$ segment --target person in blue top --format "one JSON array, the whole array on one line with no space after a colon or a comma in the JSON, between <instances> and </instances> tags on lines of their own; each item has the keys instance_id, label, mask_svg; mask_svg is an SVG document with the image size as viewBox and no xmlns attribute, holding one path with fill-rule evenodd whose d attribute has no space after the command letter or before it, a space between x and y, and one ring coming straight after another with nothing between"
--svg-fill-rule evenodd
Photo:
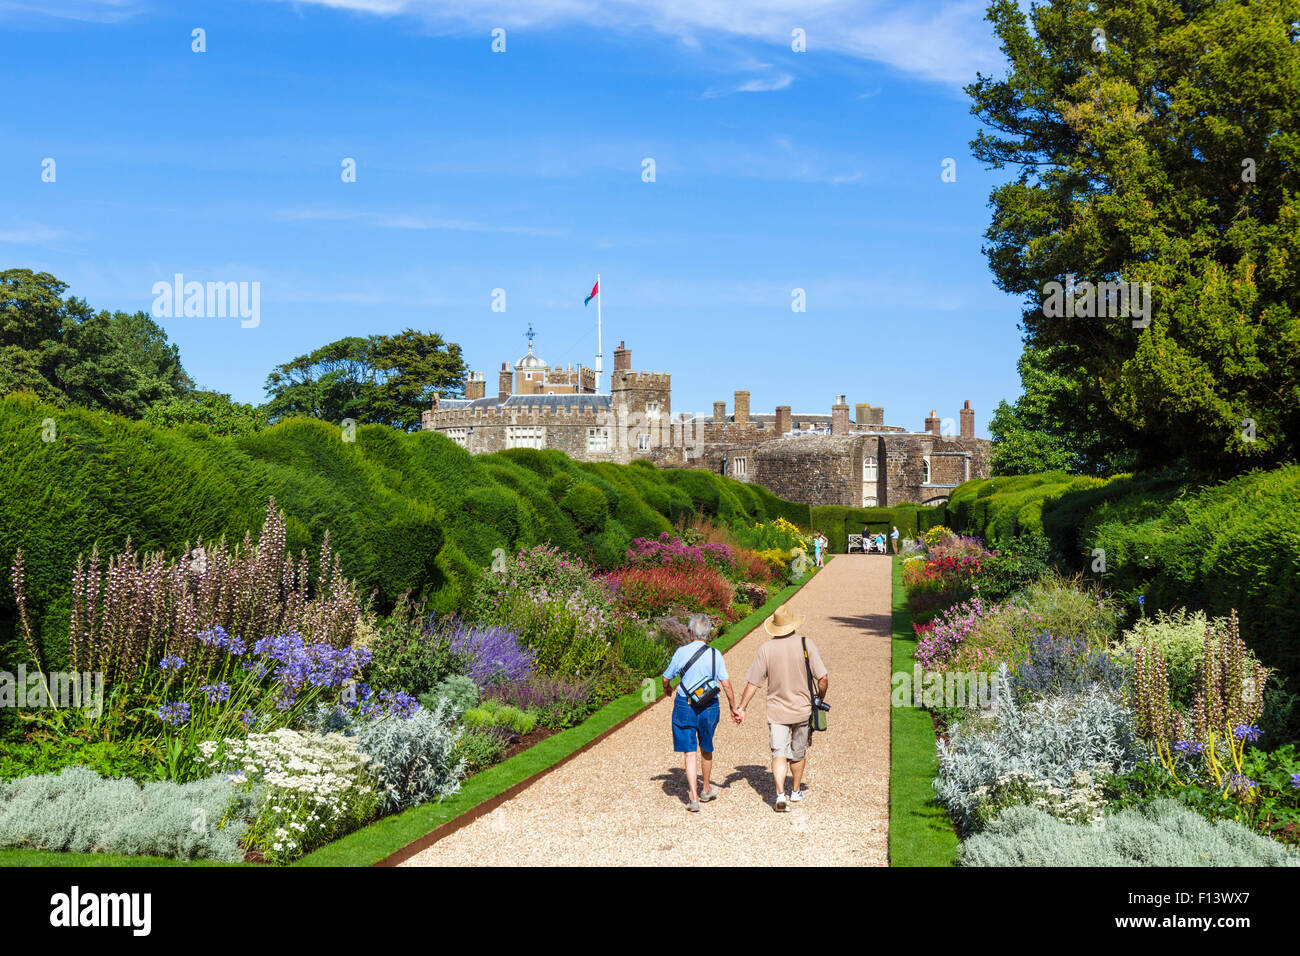
<instances>
[{"instance_id":1,"label":"person in blue top","mask_svg":"<svg viewBox=\"0 0 1300 956\"><path fill-rule=\"evenodd\" d=\"M689 798L687 810L698 813L701 802L710 802L717 796L710 779L714 749L713 738L720 716L719 693L726 693L733 721L740 723L733 691L722 655L705 642L713 625L705 614L695 614L687 624L695 640L677 649L662 675L664 694L673 694L672 731L674 751L685 754L685 768ZM703 787L697 796L696 763L696 748L701 752ZM675 691L670 682L679 675L681 679Z\"/></svg>"}]
</instances>

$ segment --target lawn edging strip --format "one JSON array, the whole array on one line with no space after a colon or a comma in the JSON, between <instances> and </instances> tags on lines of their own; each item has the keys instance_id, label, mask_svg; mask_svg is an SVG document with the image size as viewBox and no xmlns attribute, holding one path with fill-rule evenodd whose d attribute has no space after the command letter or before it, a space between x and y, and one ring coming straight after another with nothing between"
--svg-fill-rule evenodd
<instances>
[{"instance_id":1,"label":"lawn edging strip","mask_svg":"<svg viewBox=\"0 0 1300 956\"><path fill-rule=\"evenodd\" d=\"M557 733L534 746L466 780L458 793L440 802L421 805L370 824L299 859L293 866L395 866L495 808L600 741L663 696L659 681L654 677L643 688L612 701L576 726ZM814 569L800 582L787 586L729 629L712 644L723 653L756 629L777 608L811 581L818 569Z\"/></svg>"},{"instance_id":2,"label":"lawn edging strip","mask_svg":"<svg viewBox=\"0 0 1300 956\"><path fill-rule=\"evenodd\" d=\"M937 768L936 738L932 717L927 709L915 706L893 706L891 683L889 806L889 865L899 867L924 866L938 867L954 865L959 842L950 818L945 810L933 801L933 781ZM902 560L895 555L892 570L892 673L913 673L916 640L902 579Z\"/></svg>"}]
</instances>

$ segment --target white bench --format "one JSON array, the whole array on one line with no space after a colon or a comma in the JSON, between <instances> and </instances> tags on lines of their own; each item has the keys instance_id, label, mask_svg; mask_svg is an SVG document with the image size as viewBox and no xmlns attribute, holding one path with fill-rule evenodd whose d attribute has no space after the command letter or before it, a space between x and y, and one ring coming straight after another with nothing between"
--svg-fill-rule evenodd
<instances>
[{"instance_id":1,"label":"white bench","mask_svg":"<svg viewBox=\"0 0 1300 956\"><path fill-rule=\"evenodd\" d=\"M849 534L847 537L847 546L846 553L853 553L855 550L860 551L864 551L862 538L862 534Z\"/></svg>"}]
</instances>

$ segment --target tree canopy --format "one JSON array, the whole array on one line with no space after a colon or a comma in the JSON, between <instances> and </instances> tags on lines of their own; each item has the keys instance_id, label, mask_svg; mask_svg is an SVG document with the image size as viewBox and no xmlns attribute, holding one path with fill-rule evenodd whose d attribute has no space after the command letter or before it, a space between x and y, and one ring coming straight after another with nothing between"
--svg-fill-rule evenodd
<instances>
[{"instance_id":1,"label":"tree canopy","mask_svg":"<svg viewBox=\"0 0 1300 956\"><path fill-rule=\"evenodd\" d=\"M1055 0L1024 13L1014 0L996 0L987 11L1010 65L1005 79L982 76L967 88L974 113L986 126L971 144L977 158L994 168L1019 167L1018 177L993 191L985 252L1001 289L1027 297L1021 326L1040 375L1059 380L1022 408L1028 429L1068 439L1091 434L1098 444L1081 450L1083 471L1133 453L1142 467L1182 459L1211 470L1232 471L1295 458L1300 447L1300 210L1296 162L1300 157L1300 1L1180 2L1173 0ZM1048 283L1071 281L1150 283L1149 314L1097 316L1098 306L1117 303L1114 295L1063 311L1043 308ZM1046 394L1069 395L1072 401L1052 401L1046 418L1032 408Z\"/></svg>"},{"instance_id":2,"label":"tree canopy","mask_svg":"<svg viewBox=\"0 0 1300 956\"><path fill-rule=\"evenodd\" d=\"M108 410L139 418L153 403L186 394L194 385L180 364L179 351L147 313L93 312L83 299L62 296L68 286L48 273L35 273L25 268L0 271L0 391L30 390L44 398Z\"/></svg>"},{"instance_id":3,"label":"tree canopy","mask_svg":"<svg viewBox=\"0 0 1300 956\"><path fill-rule=\"evenodd\" d=\"M422 412L435 394L451 396L462 394L465 368L459 344L445 342L441 335L407 329L398 334L342 338L274 368L265 385L269 398L265 408L272 420L298 414L339 422L347 418L359 423L386 424L406 430L418 429Z\"/></svg>"}]
</instances>

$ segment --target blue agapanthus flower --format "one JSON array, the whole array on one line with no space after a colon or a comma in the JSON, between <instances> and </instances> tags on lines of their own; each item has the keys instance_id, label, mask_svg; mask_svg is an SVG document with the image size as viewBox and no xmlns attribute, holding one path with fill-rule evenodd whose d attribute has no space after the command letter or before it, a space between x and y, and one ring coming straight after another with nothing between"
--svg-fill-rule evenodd
<instances>
[{"instance_id":1,"label":"blue agapanthus flower","mask_svg":"<svg viewBox=\"0 0 1300 956\"><path fill-rule=\"evenodd\" d=\"M1260 737L1262 732L1256 725L1240 725L1234 728L1234 737L1239 740L1244 740L1248 742L1256 742Z\"/></svg>"},{"instance_id":2,"label":"blue agapanthus flower","mask_svg":"<svg viewBox=\"0 0 1300 956\"><path fill-rule=\"evenodd\" d=\"M1300 790L1300 773L1291 775L1291 786L1295 789Z\"/></svg>"},{"instance_id":3,"label":"blue agapanthus flower","mask_svg":"<svg viewBox=\"0 0 1300 956\"><path fill-rule=\"evenodd\" d=\"M252 728L257 722L257 718L251 708L246 708L240 715L240 722L247 728Z\"/></svg>"},{"instance_id":4,"label":"blue agapanthus flower","mask_svg":"<svg viewBox=\"0 0 1300 956\"><path fill-rule=\"evenodd\" d=\"M1203 748L1199 742L1186 740L1180 740L1175 743L1174 750L1177 752L1188 756L1200 754Z\"/></svg>"},{"instance_id":5,"label":"blue agapanthus flower","mask_svg":"<svg viewBox=\"0 0 1300 956\"><path fill-rule=\"evenodd\" d=\"M164 656L159 663L159 668L165 671L170 670L179 671L184 667L185 661L178 655L173 654Z\"/></svg>"},{"instance_id":6,"label":"blue agapanthus flower","mask_svg":"<svg viewBox=\"0 0 1300 956\"><path fill-rule=\"evenodd\" d=\"M244 642L239 636L231 637L221 626L217 625L204 631L199 632L197 636L202 643L212 646L236 656L242 655L247 648Z\"/></svg>"},{"instance_id":7,"label":"blue agapanthus flower","mask_svg":"<svg viewBox=\"0 0 1300 956\"><path fill-rule=\"evenodd\" d=\"M209 703L215 703L224 702L229 699L231 692L231 688L228 682L219 682L212 684L203 685L198 689L205 694Z\"/></svg>"},{"instance_id":8,"label":"blue agapanthus flower","mask_svg":"<svg viewBox=\"0 0 1300 956\"><path fill-rule=\"evenodd\" d=\"M161 706L157 712L160 719L165 723L175 726L181 726L189 721L191 709L189 703L172 701Z\"/></svg>"}]
</instances>

